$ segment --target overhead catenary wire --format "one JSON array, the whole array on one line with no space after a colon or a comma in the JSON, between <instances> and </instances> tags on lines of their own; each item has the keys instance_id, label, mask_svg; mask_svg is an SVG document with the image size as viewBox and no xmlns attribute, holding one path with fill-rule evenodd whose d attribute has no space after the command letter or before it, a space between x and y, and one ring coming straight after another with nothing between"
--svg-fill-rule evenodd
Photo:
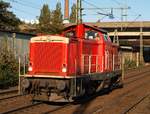
<instances>
[{"instance_id":1,"label":"overhead catenary wire","mask_svg":"<svg viewBox=\"0 0 150 114\"><path fill-rule=\"evenodd\" d=\"M103 9L99 9L99 7L92 3L86 0L82 0L83 2L89 5L102 11L105 11Z\"/></svg>"},{"instance_id":2,"label":"overhead catenary wire","mask_svg":"<svg viewBox=\"0 0 150 114\"><path fill-rule=\"evenodd\" d=\"M25 7L34 8L32 9L40 10L40 7L38 7L32 6L26 3L23 3L19 1L15 0L8 0L8 1L21 5Z\"/></svg>"},{"instance_id":3,"label":"overhead catenary wire","mask_svg":"<svg viewBox=\"0 0 150 114\"><path fill-rule=\"evenodd\" d=\"M36 15L34 13L25 11L25 10L20 9L16 8L13 7L13 8L16 12L20 12L25 14Z\"/></svg>"},{"instance_id":4,"label":"overhead catenary wire","mask_svg":"<svg viewBox=\"0 0 150 114\"><path fill-rule=\"evenodd\" d=\"M136 23L137 18L138 20L140 16L141 17L140 13L133 21L129 22L126 26L122 31L126 31L129 26L131 26L135 21Z\"/></svg>"},{"instance_id":5,"label":"overhead catenary wire","mask_svg":"<svg viewBox=\"0 0 150 114\"><path fill-rule=\"evenodd\" d=\"M122 5L122 3L118 2L120 1L114 0L113 0L115 3L119 5ZM111 1L112 1L112 0L111 0Z\"/></svg>"},{"instance_id":6,"label":"overhead catenary wire","mask_svg":"<svg viewBox=\"0 0 150 114\"><path fill-rule=\"evenodd\" d=\"M103 12L107 14L109 13L105 11L107 10L104 10L96 5L86 0L82 0L83 2L90 6L92 6L92 7L102 11ZM84 9L84 8L83 7L83 9Z\"/></svg>"},{"instance_id":7,"label":"overhead catenary wire","mask_svg":"<svg viewBox=\"0 0 150 114\"><path fill-rule=\"evenodd\" d=\"M10 8L10 11L14 11L13 10L16 12L20 12L24 14L31 15L35 15L35 14L27 10L23 10L23 8L21 9L22 8L17 8L13 6L13 7ZM34 8L36 7L29 6L25 4L21 3L16 0L7 0L7 1L15 3L25 7L28 7L36 9L37 11L41 11L40 10L39 8Z\"/></svg>"},{"instance_id":8,"label":"overhead catenary wire","mask_svg":"<svg viewBox=\"0 0 150 114\"><path fill-rule=\"evenodd\" d=\"M31 6L31 5L34 5L35 8L36 5L36 8L40 8L41 6L41 4L37 4L37 2L35 3L28 0L29 1L25 0L26 1L23 0L19 0L21 1ZM33 7L33 6L32 6L32 7Z\"/></svg>"},{"instance_id":9,"label":"overhead catenary wire","mask_svg":"<svg viewBox=\"0 0 150 114\"><path fill-rule=\"evenodd\" d=\"M99 11L96 13L100 15L105 15L105 18L107 16L111 17L113 15L111 13L107 11L102 8L101 8L94 4L86 0L82 0L83 2L90 6L92 6L92 8L83 8L84 11L84 9L86 10L90 9L88 10L94 9L101 10L101 12Z\"/></svg>"}]
</instances>

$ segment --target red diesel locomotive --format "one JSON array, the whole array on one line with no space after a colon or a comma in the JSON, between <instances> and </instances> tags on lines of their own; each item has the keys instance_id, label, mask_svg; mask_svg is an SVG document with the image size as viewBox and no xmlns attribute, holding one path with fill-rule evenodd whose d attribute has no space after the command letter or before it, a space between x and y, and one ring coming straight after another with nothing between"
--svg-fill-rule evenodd
<instances>
[{"instance_id":1,"label":"red diesel locomotive","mask_svg":"<svg viewBox=\"0 0 150 114\"><path fill-rule=\"evenodd\" d=\"M49 97L53 94L57 94L58 96L62 96L67 99L71 99L77 97L85 95L89 95L106 87L110 87L114 84L121 84L121 63L120 54L118 50L119 47L111 42L111 40L107 34L107 32L103 30L96 27L91 26L85 24L81 24L77 25L73 25L65 28L61 35L44 35L38 36L31 38L30 45L30 61L27 75L20 75L20 86L22 94L27 94L40 95L44 93Z\"/></svg>"}]
</instances>

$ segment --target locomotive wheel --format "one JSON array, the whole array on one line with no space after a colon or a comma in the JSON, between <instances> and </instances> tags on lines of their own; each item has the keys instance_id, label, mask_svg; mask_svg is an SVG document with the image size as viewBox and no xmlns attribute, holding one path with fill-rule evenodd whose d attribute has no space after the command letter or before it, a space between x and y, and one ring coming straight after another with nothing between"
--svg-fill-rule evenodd
<instances>
[{"instance_id":1,"label":"locomotive wheel","mask_svg":"<svg viewBox=\"0 0 150 114\"><path fill-rule=\"evenodd\" d=\"M93 84L89 84L86 88L85 90L85 94L90 95L96 92L96 88L93 88L95 87L91 85Z\"/></svg>"}]
</instances>

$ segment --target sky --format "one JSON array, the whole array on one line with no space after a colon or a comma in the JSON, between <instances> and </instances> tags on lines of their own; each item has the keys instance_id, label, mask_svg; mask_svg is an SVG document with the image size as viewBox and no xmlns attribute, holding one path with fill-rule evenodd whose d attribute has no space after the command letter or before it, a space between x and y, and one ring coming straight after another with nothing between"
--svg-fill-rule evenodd
<instances>
[{"instance_id":1,"label":"sky","mask_svg":"<svg viewBox=\"0 0 150 114\"><path fill-rule=\"evenodd\" d=\"M122 14L126 14L127 11L127 17L123 16L123 20L132 21L150 21L150 0L82 0L82 7L85 8L83 11L84 16L83 17L83 21L86 22L95 22L100 21L104 22L109 21L121 21L121 8L129 8L129 9L125 11L126 10L122 11L125 12ZM14 12L14 13L18 18L26 20L36 20L40 14L40 11L43 5L44 4L48 4L50 9L52 10L55 9L56 4L58 1L61 2L62 9L62 13L64 13L64 0L5 0L3 1L9 2L12 7L10 10L10 11ZM112 10L114 18L109 18L108 16L97 14L99 13L106 14L106 15L111 13ZM75 1L77 0L69 0L70 8L71 9L72 4L77 2ZM99 9L91 10L87 9L88 8L101 8L103 9Z\"/></svg>"}]
</instances>

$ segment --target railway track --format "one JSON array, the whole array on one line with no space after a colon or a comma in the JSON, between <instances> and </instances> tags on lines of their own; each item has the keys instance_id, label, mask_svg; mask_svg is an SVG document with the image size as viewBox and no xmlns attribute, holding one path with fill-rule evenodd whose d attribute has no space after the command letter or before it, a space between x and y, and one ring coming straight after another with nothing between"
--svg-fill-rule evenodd
<instances>
[{"instance_id":1,"label":"railway track","mask_svg":"<svg viewBox=\"0 0 150 114\"><path fill-rule=\"evenodd\" d=\"M146 95L141 97L138 101L129 107L124 110L121 114L126 114L132 110L134 110L134 108L147 98L150 96L150 93L146 94Z\"/></svg>"},{"instance_id":2,"label":"railway track","mask_svg":"<svg viewBox=\"0 0 150 114\"><path fill-rule=\"evenodd\" d=\"M63 108L67 108L66 107L71 105L69 103L61 105L61 106L53 102L46 103L42 102L40 102L33 104L29 104L25 106L20 107L5 111L6 112L0 113L1 114L31 114L29 113L34 112L36 114L47 114L55 112Z\"/></svg>"},{"instance_id":3,"label":"railway track","mask_svg":"<svg viewBox=\"0 0 150 114\"><path fill-rule=\"evenodd\" d=\"M116 104L116 103L121 101L119 100L124 98L123 97L129 93L133 92L138 88L150 82L149 81L149 80L145 82L134 87L134 88L127 90L129 91L124 92L115 98L115 101L112 102L108 104L105 104L104 108L102 105L98 106L103 108L99 108L95 110L93 110L90 112L87 113L89 114L91 113L98 114L102 111L106 109L107 111L107 107L111 107L111 106ZM137 79L135 79L131 81L130 81L127 83L125 83L125 86L131 84L133 81L135 84L136 80L139 80L145 76L146 77L149 73L150 75L150 73L147 72L149 71L146 71L140 74L143 74L139 76L141 77L137 77ZM95 98L100 95L103 95L103 93L99 93L101 94L94 95L92 99L92 97L85 100L83 100L79 101L83 103L84 101L85 103L86 105L86 101L87 103L88 101L93 99L94 98ZM68 107L68 111L69 109L72 110L75 108L72 109L72 107L75 107L71 105L72 106ZM50 114L48 113L43 113L46 114ZM102 97L101 102L103 99ZM66 109L65 107L64 111ZM131 77L130 80L132 79ZM80 113L83 111L79 112ZM83 112L84 114L84 111Z\"/></svg>"},{"instance_id":4,"label":"railway track","mask_svg":"<svg viewBox=\"0 0 150 114\"><path fill-rule=\"evenodd\" d=\"M65 114L65 112L68 112L68 114L81 114L79 113L86 114L92 114L90 113L98 114L102 112L102 113L106 111L106 113L107 114L108 114L107 111L110 109L112 109L112 106L116 106L118 104L117 108L118 106L119 108L120 101L121 103L123 99L129 95L137 91L139 90L137 89L142 89L143 87L148 85L150 80L150 78L147 76L150 75L150 71L149 73L148 70L146 70L142 72L141 71L140 75L135 75L131 77L133 78L127 78L125 84L125 88L124 88L120 90L114 90L119 92L117 93L114 92L114 91L107 95L106 93L106 96L104 92L104 94L95 95L94 98L88 98L90 99L86 101L81 104L73 106L72 105L66 109L66 108L61 110L63 111L57 111L59 112L53 114L57 114L58 113ZM113 112L115 113L110 112L109 113L116 114L120 114L122 113ZM119 94L114 97L112 97L116 94ZM70 111L65 111L68 110ZM121 91L123 92L120 92ZM95 105L96 104L98 105ZM94 108L91 108L92 107Z\"/></svg>"},{"instance_id":5,"label":"railway track","mask_svg":"<svg viewBox=\"0 0 150 114\"><path fill-rule=\"evenodd\" d=\"M0 96L2 96L8 94L6 95L10 94L14 94L15 92L15 94L19 91L16 89L14 90L8 90L0 92Z\"/></svg>"},{"instance_id":6,"label":"railway track","mask_svg":"<svg viewBox=\"0 0 150 114\"><path fill-rule=\"evenodd\" d=\"M121 102L121 98L122 100L123 98L124 97L131 93L131 92L135 92L133 91L137 89L135 88L139 88L144 85L149 83L149 80L145 83L140 84L129 90L123 93L118 96L113 100L107 104L108 103L104 104L106 105L101 108L99 108L94 111L91 112L94 114L98 114L104 111L105 110L110 109L112 106L117 104ZM144 99L142 98L145 98L145 96L141 98L139 103L139 101L138 101L133 105L130 107L126 109L125 110L123 113L120 114L127 114L127 112L131 110L133 108ZM147 98L147 95L146 96Z\"/></svg>"},{"instance_id":7,"label":"railway track","mask_svg":"<svg viewBox=\"0 0 150 114\"><path fill-rule=\"evenodd\" d=\"M123 99L126 99L124 98L131 95L128 95L134 92L138 90L137 89L141 88L146 85L148 85L150 80L147 80L142 83L140 85L139 83L131 89L128 90L124 92L115 98L111 101L109 101L108 105L106 102L105 106L102 106L102 108L99 108L92 112L92 113L97 114L101 113L101 112L105 114L105 113L106 110L106 114L107 113L106 109L107 110L114 108L111 106L116 106L118 104L119 107ZM124 111L121 113L117 113L116 111L116 114L126 114L131 110L137 105L143 101L143 100L149 96L150 96L150 93L146 94L145 96L145 93L142 97L141 95L140 98L137 98L139 99L135 101L137 102L133 101L136 102L129 105L129 107L127 103L126 106L122 106L123 109L124 107ZM148 74L148 72L144 72L146 73L143 73L141 77L137 77L139 78L133 80L126 83L125 82L125 86L126 86L133 83L133 82L137 82L135 81L139 80L143 78L146 78L147 75L147 79L149 74L150 76L150 71ZM100 105L99 107L101 107ZM128 107L126 107L127 105Z\"/></svg>"},{"instance_id":8,"label":"railway track","mask_svg":"<svg viewBox=\"0 0 150 114\"><path fill-rule=\"evenodd\" d=\"M16 89L14 90L9 90L0 92L0 101L11 98L13 98L21 95L18 95L18 90Z\"/></svg>"},{"instance_id":9,"label":"railway track","mask_svg":"<svg viewBox=\"0 0 150 114\"><path fill-rule=\"evenodd\" d=\"M9 112L11 110L16 109L16 106L18 108L26 106L30 104L32 104L31 101L31 97L29 96L15 95L17 96L13 96L5 98L0 101L0 113L3 113L8 111Z\"/></svg>"},{"instance_id":10,"label":"railway track","mask_svg":"<svg viewBox=\"0 0 150 114\"><path fill-rule=\"evenodd\" d=\"M142 78L147 77L148 74L149 76L150 72L148 71L144 71L146 72L143 72L137 75L131 76L130 78L126 78L125 81L124 85L125 83L126 85L136 81Z\"/></svg>"},{"instance_id":11,"label":"railway track","mask_svg":"<svg viewBox=\"0 0 150 114\"><path fill-rule=\"evenodd\" d=\"M32 104L24 106L17 108L16 108L9 110L6 111L1 113L0 114L5 114L16 113L18 111L25 110L23 109L31 108L35 106L42 104L40 103L35 103L37 104Z\"/></svg>"},{"instance_id":12,"label":"railway track","mask_svg":"<svg viewBox=\"0 0 150 114\"><path fill-rule=\"evenodd\" d=\"M135 77L138 75L139 76L146 72L149 72L150 69L149 68L150 66L147 66L141 69L134 70L136 69L133 70L135 71L130 71L125 73L125 75L124 79L127 79Z\"/></svg>"},{"instance_id":13,"label":"railway track","mask_svg":"<svg viewBox=\"0 0 150 114\"><path fill-rule=\"evenodd\" d=\"M1 114L21 114L19 113L24 114L28 114L32 113L33 114L33 112L37 114L49 114L54 113L54 114L58 112L59 114L59 112L63 112L63 110L71 109L72 108L76 107L76 103L75 105L69 104L64 104L60 106L59 104L53 103L48 103L42 102L38 103L40 102L33 104L29 104L32 102L25 104L21 106L17 105L15 107L11 108L9 108L0 113ZM102 108L97 108L99 109L95 108L97 109L91 112L94 113L100 112L106 109L113 104L120 102L120 98L121 99L125 96L123 95L128 95L125 93L130 93L134 91L136 88L140 88L142 86L146 83L149 83L148 79L147 82L145 82L141 84L136 85L134 88L129 89L129 90L124 92L118 96L117 97L115 100L108 104L104 104L106 105ZM132 77L130 77L125 78L125 86L129 86L130 84L135 83L140 80L147 77L150 73L149 74L149 69L145 69L145 70L141 72L137 75L138 74L132 73L129 75ZM93 95L93 98L88 98L87 101L89 101L89 100L94 98L95 99L96 99L97 96L98 96L100 95L95 95L94 97ZM132 107L136 106L134 105L129 108L125 109L124 112L128 110L129 110L133 109L131 108ZM0 100L1 101L6 102L10 101L7 98L6 99L2 100ZM18 98L17 96L13 98L10 97L10 99ZM86 100L84 101L84 100L82 101L81 99L81 103L82 102L86 102ZM16 102L18 102L21 100L16 100ZM101 99L102 102L103 100L103 98L99 98ZM139 102L136 104L136 105L139 104ZM121 114L125 114L127 113L123 113ZM104 96L99 96L101 97L103 97ZM0 104L1 106L1 102L0 101ZM101 105L98 106L101 107ZM5 103L8 104L9 104L9 103Z\"/></svg>"},{"instance_id":14,"label":"railway track","mask_svg":"<svg viewBox=\"0 0 150 114\"><path fill-rule=\"evenodd\" d=\"M10 95L12 96L3 97L5 98L0 98L0 101L8 99L15 98L23 95Z\"/></svg>"},{"instance_id":15,"label":"railway track","mask_svg":"<svg viewBox=\"0 0 150 114\"><path fill-rule=\"evenodd\" d=\"M64 108L66 108L70 106L71 106L71 104L67 104L65 105L60 107L54 108L56 109L49 110L46 112L40 114L50 114L58 111Z\"/></svg>"},{"instance_id":16,"label":"railway track","mask_svg":"<svg viewBox=\"0 0 150 114\"><path fill-rule=\"evenodd\" d=\"M132 75L132 78L130 78L130 79L131 81L130 81L124 84L126 84L127 85L138 80L142 78L148 74L150 74L148 71L143 72L141 74L143 75L138 76L134 75L133 77ZM105 94L105 91L104 93L102 92L103 93L98 93L98 94L93 96L86 99L83 99L79 101L83 103L84 102L86 102L92 99L97 97L97 96ZM67 106L63 107L62 107L55 110L49 111L45 113L41 113L44 114L48 114L55 113L55 112L68 107L65 107ZM126 93L130 93L131 92L137 88L145 84L146 83L143 83L141 84L126 92ZM99 112L100 112L106 108L104 107L102 108L101 108L95 111L90 112L96 114ZM118 99L117 102L120 98L125 97L123 96L127 94L123 93L122 93L119 97L118 95ZM69 107L67 108L73 107L73 105L68 105ZM133 78L135 78L134 80L131 80L132 79ZM146 82L149 83L149 82L150 81ZM79 103L78 101L77 105ZM128 79L129 79L129 78L126 78ZM114 102L113 104L115 104Z\"/></svg>"}]
</instances>

